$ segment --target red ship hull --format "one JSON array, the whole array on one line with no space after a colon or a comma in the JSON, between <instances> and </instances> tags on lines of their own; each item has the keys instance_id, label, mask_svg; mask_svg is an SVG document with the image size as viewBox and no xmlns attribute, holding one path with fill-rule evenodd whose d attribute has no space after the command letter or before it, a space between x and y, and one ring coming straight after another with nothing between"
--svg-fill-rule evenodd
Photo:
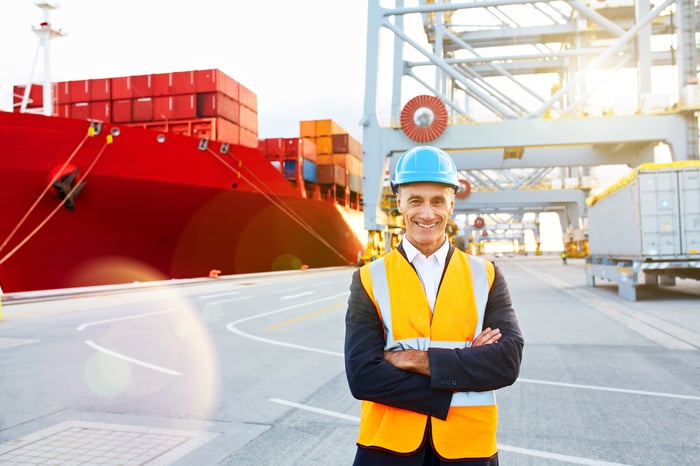
<instances>
[{"instance_id":1,"label":"red ship hull","mask_svg":"<svg viewBox=\"0 0 700 466\"><path fill-rule=\"evenodd\" d=\"M353 264L362 248L361 212L336 205L335 201L304 198L256 149L239 146L226 146L210 140L206 146L196 138L110 124L102 125L98 134L87 138L89 122L27 114L0 112L0 177L3 187L0 229L0 284L5 292L11 292L179 278L204 277L213 269L220 270L222 275L244 273ZM52 214L62 200L53 189L45 192L53 173L75 153L69 168L78 168L83 188L73 201L74 211L62 206Z\"/></svg>"}]
</instances>

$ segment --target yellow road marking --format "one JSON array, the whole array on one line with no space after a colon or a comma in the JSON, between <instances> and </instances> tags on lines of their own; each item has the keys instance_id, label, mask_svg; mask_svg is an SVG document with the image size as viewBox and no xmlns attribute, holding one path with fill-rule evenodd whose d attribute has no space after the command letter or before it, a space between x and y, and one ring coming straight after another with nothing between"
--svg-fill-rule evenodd
<instances>
[{"instance_id":1,"label":"yellow road marking","mask_svg":"<svg viewBox=\"0 0 700 466\"><path fill-rule=\"evenodd\" d=\"M335 305L327 307L315 312L304 315L298 317L281 323L273 326L268 327L264 330L270 331L289 325L311 318L341 307L345 307L345 303L340 303Z\"/></svg>"}]
</instances>

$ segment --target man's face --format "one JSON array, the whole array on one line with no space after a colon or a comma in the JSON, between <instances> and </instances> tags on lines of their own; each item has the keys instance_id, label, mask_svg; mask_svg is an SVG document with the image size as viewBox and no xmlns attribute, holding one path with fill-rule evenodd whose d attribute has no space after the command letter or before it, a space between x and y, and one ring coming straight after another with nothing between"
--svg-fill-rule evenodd
<instances>
[{"instance_id":1,"label":"man's face","mask_svg":"<svg viewBox=\"0 0 700 466\"><path fill-rule=\"evenodd\" d=\"M400 186L397 195L397 206L404 218L407 239L426 256L433 254L443 243L448 220L452 215L454 207L454 190L450 187L441 184L420 182Z\"/></svg>"}]
</instances>

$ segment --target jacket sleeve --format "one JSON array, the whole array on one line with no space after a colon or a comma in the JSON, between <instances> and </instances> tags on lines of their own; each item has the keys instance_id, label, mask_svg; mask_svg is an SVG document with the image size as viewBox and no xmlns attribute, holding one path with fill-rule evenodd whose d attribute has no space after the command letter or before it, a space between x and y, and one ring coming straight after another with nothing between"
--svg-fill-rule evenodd
<instances>
[{"instance_id":1,"label":"jacket sleeve","mask_svg":"<svg viewBox=\"0 0 700 466\"><path fill-rule=\"evenodd\" d=\"M513 384L519 375L524 341L511 300L506 282L498 267L495 267L495 278L489 294L484 317L484 327L499 328L503 337L498 343L462 349L447 349L431 348L428 353L431 372L431 386L437 388L441 387L440 382L445 380L456 381L449 389L453 391L484 391L493 390Z\"/></svg>"},{"instance_id":2,"label":"jacket sleeve","mask_svg":"<svg viewBox=\"0 0 700 466\"><path fill-rule=\"evenodd\" d=\"M345 357L346 374L351 392L355 398L380 403L429 415L442 419L446 418L452 396L451 392L431 387L430 377L396 368L384 359L385 336L383 327L376 309L361 283L358 270L353 275L346 314Z\"/></svg>"}]
</instances>

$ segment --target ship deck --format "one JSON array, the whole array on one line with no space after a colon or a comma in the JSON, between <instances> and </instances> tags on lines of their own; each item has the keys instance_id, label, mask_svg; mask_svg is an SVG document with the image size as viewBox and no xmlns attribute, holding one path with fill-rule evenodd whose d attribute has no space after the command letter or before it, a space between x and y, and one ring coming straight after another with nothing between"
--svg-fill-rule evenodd
<instances>
[{"instance_id":1,"label":"ship deck","mask_svg":"<svg viewBox=\"0 0 700 466\"><path fill-rule=\"evenodd\" d=\"M249 465L350 464L354 454L360 404L348 392L343 363L344 315L352 267L298 271L3 295L0 341L0 464L21 464L30 458L47 465L53 460L102 464L194 464ZM524 257L495 258L506 277L526 341L521 377L513 386L499 390L499 445L502 464L535 465L593 464L602 465L691 464L700 456L698 422L700 409L700 282L680 280L675 287L639 287L635 303L618 297L616 283L586 287L583 259L569 259L566 266L556 256Z\"/></svg>"}]
</instances>

